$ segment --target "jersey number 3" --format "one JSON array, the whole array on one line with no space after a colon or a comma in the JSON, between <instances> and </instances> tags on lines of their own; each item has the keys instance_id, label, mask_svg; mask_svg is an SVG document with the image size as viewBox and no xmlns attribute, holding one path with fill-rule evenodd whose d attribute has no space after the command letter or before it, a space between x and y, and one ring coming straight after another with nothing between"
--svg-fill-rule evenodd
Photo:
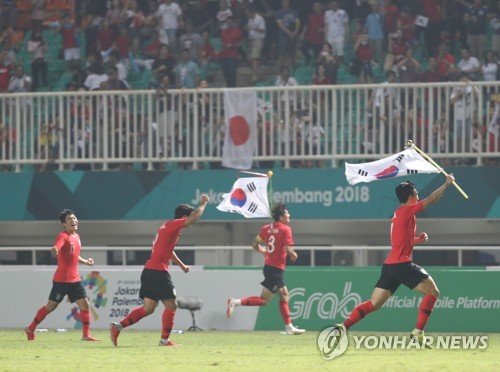
<instances>
[{"instance_id":1,"label":"jersey number 3","mask_svg":"<svg viewBox=\"0 0 500 372\"><path fill-rule=\"evenodd\" d=\"M273 235L272 234L269 238L267 246L267 249L268 253L273 253L275 249L275 236Z\"/></svg>"}]
</instances>

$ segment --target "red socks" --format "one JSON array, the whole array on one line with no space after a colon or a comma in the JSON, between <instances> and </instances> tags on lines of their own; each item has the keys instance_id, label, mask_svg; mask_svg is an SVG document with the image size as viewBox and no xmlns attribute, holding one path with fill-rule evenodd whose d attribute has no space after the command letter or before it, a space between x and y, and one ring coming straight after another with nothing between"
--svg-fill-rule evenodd
<instances>
[{"instance_id":1,"label":"red socks","mask_svg":"<svg viewBox=\"0 0 500 372\"><path fill-rule=\"evenodd\" d=\"M90 336L90 315L89 310L80 310L80 318L82 325L83 329L83 337L87 337Z\"/></svg>"},{"instance_id":2,"label":"red socks","mask_svg":"<svg viewBox=\"0 0 500 372\"><path fill-rule=\"evenodd\" d=\"M241 300L241 305L244 306L261 306L265 305L265 301L262 298L255 296L251 297L243 298Z\"/></svg>"},{"instance_id":3,"label":"red socks","mask_svg":"<svg viewBox=\"0 0 500 372\"><path fill-rule=\"evenodd\" d=\"M291 322L290 311L288 302L284 301L280 301L279 306L281 315L283 319L285 325L287 325L291 324Z\"/></svg>"},{"instance_id":4,"label":"red socks","mask_svg":"<svg viewBox=\"0 0 500 372\"><path fill-rule=\"evenodd\" d=\"M171 310L165 309L162 316L162 327L161 338L164 340L168 340L169 337L173 327L174 321L175 312Z\"/></svg>"},{"instance_id":5,"label":"red socks","mask_svg":"<svg viewBox=\"0 0 500 372\"><path fill-rule=\"evenodd\" d=\"M42 322L45 318L47 316L48 312L45 306L42 306L37 312L34 319L30 325L28 327L29 331L33 332L36 328L38 324Z\"/></svg>"},{"instance_id":6,"label":"red socks","mask_svg":"<svg viewBox=\"0 0 500 372\"><path fill-rule=\"evenodd\" d=\"M435 303L437 299L438 298L432 295L425 295L423 298L421 303L419 309L416 326L415 328L419 330L424 330L424 328L432 312Z\"/></svg>"},{"instance_id":7,"label":"red socks","mask_svg":"<svg viewBox=\"0 0 500 372\"><path fill-rule=\"evenodd\" d=\"M129 315L119 322L125 328L137 322L141 319L146 316L146 313L144 307L137 307L129 313Z\"/></svg>"},{"instance_id":8,"label":"red socks","mask_svg":"<svg viewBox=\"0 0 500 372\"><path fill-rule=\"evenodd\" d=\"M347 329L348 329L353 325L360 321L362 319L368 314L374 311L375 310L371 301L365 301L353 309L353 310L349 316L345 319L343 323L346 328Z\"/></svg>"}]
</instances>

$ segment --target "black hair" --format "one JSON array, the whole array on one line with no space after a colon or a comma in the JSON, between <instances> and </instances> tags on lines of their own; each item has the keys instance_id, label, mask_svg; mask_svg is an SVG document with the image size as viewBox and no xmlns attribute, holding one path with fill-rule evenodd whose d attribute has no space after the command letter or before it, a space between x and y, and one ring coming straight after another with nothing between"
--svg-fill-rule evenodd
<instances>
[{"instance_id":1,"label":"black hair","mask_svg":"<svg viewBox=\"0 0 500 372\"><path fill-rule=\"evenodd\" d=\"M176 207L174 215L174 218L177 219L190 216L190 215L194 210L195 209L191 206L187 204L181 204Z\"/></svg>"},{"instance_id":2,"label":"black hair","mask_svg":"<svg viewBox=\"0 0 500 372\"><path fill-rule=\"evenodd\" d=\"M274 205L272 209L272 215L273 219L275 222L279 221L282 216L285 215L287 208L285 204L281 203L278 203Z\"/></svg>"},{"instance_id":3,"label":"black hair","mask_svg":"<svg viewBox=\"0 0 500 372\"><path fill-rule=\"evenodd\" d=\"M72 210L68 209L63 209L59 216L59 219L61 223L65 223L68 215L74 214L74 212Z\"/></svg>"},{"instance_id":4,"label":"black hair","mask_svg":"<svg viewBox=\"0 0 500 372\"><path fill-rule=\"evenodd\" d=\"M412 196L415 190L416 190L415 186L412 182L408 181L404 181L399 184L395 189L396 195L399 201L403 204L407 202L410 196Z\"/></svg>"}]
</instances>

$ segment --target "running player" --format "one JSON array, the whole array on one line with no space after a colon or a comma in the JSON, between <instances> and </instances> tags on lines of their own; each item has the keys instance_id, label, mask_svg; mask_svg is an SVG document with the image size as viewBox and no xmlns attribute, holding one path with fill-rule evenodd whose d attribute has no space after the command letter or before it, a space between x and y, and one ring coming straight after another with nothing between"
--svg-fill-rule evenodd
<instances>
[{"instance_id":1,"label":"running player","mask_svg":"<svg viewBox=\"0 0 500 372\"><path fill-rule=\"evenodd\" d=\"M284 281L284 273L286 265L287 254L294 263L298 257L293 248L294 243L292 235L292 230L289 225L290 221L290 214L285 205L281 203L277 203L272 210L272 217L275 222L262 227L259 233L255 238L253 245L254 249L265 256L265 265L263 271L264 277L264 281L261 283L263 287L260 297L255 296L239 299L229 298L227 302L227 316L231 317L234 311L237 306L263 306L270 302L276 292L278 292L280 297L279 307L285 326L286 334L301 334L306 331L292 325L291 321L289 305L289 294Z\"/></svg>"},{"instance_id":2,"label":"running player","mask_svg":"<svg viewBox=\"0 0 500 372\"><path fill-rule=\"evenodd\" d=\"M370 300L362 303L356 307L339 327L345 327L344 331L358 322L368 314L381 308L384 304L395 292L401 284L422 293L424 296L420 305L415 329L411 332L411 337L416 339L420 345L427 347L424 334L424 329L439 294L436 284L432 278L427 272L412 261L412 253L414 245L423 243L428 241L428 236L424 231L416 237L416 214L438 201L443 195L445 191L454 180L454 176L450 174L443 185L437 189L425 199L420 200L414 184L408 181L400 183L395 189L396 195L402 205L394 213L391 226L391 250L382 267L380 278L376 284Z\"/></svg>"},{"instance_id":3,"label":"running player","mask_svg":"<svg viewBox=\"0 0 500 372\"><path fill-rule=\"evenodd\" d=\"M78 271L78 262L91 266L95 263L92 258L84 259L80 256L81 244L80 238L77 232L78 226L78 220L74 212L68 209L64 209L60 214L59 219L65 229L57 235L54 246L51 248L51 252L57 259L58 266L53 278L53 286L47 304L38 310L33 321L25 328L25 332L29 341L35 340L35 329L44 319L50 313L55 310L64 297L67 295L71 303L76 303L80 310L80 318L83 328L83 334L82 341L100 341L91 336L90 331L90 323L89 302Z\"/></svg>"},{"instance_id":4,"label":"running player","mask_svg":"<svg viewBox=\"0 0 500 372\"><path fill-rule=\"evenodd\" d=\"M180 231L184 228L196 223L201 217L210 198L202 193L198 209L185 204L179 205L175 210L173 220L166 221L159 229L153 241L151 257L145 264L141 277L141 284L139 297L144 300L143 306L135 308L130 314L119 322L111 322L110 327L110 335L112 343L117 347L117 340L121 330L137 322L141 319L153 313L159 301L163 303L165 307L162 318L162 330L159 346L179 346L169 340L177 307L175 289L168 270L168 265L171 260L178 265L186 274L190 268L181 261L173 250L180 237Z\"/></svg>"}]
</instances>

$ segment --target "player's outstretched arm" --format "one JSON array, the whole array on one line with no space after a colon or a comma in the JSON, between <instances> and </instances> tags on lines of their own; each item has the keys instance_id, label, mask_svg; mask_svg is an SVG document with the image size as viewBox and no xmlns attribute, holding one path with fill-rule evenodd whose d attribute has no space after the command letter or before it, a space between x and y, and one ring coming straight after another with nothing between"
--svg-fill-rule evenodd
<instances>
[{"instance_id":1,"label":"player's outstretched arm","mask_svg":"<svg viewBox=\"0 0 500 372\"><path fill-rule=\"evenodd\" d=\"M172 252L172 254L171 261L178 265L184 272L184 273L188 273L190 269L190 267L184 264L182 260L177 256L175 252Z\"/></svg>"},{"instance_id":2,"label":"player's outstretched arm","mask_svg":"<svg viewBox=\"0 0 500 372\"><path fill-rule=\"evenodd\" d=\"M265 241L258 235L257 235L253 243L252 248L258 252L264 255L266 254L266 249L263 245L265 244Z\"/></svg>"},{"instance_id":3,"label":"player's outstretched arm","mask_svg":"<svg viewBox=\"0 0 500 372\"><path fill-rule=\"evenodd\" d=\"M191 213L189 217L187 217L185 224L185 226L189 226L195 223L200 219L203 214L204 210L210 199L208 195L204 194L202 194L200 198L199 206Z\"/></svg>"},{"instance_id":4,"label":"player's outstretched arm","mask_svg":"<svg viewBox=\"0 0 500 372\"><path fill-rule=\"evenodd\" d=\"M425 209L429 206L437 202L443 195L445 191L452 183L455 179L453 175L454 174L449 174L446 179L446 180L443 185L436 189L433 193L423 200L423 208Z\"/></svg>"},{"instance_id":5,"label":"player's outstretched arm","mask_svg":"<svg viewBox=\"0 0 500 372\"><path fill-rule=\"evenodd\" d=\"M427 242L429 239L428 234L424 232L423 232L419 234L419 236L414 239L414 245L416 245Z\"/></svg>"},{"instance_id":6,"label":"player's outstretched arm","mask_svg":"<svg viewBox=\"0 0 500 372\"><path fill-rule=\"evenodd\" d=\"M293 246L285 246L286 251L291 261L294 262L297 260L298 256L296 252L294 250Z\"/></svg>"},{"instance_id":7,"label":"player's outstretched arm","mask_svg":"<svg viewBox=\"0 0 500 372\"><path fill-rule=\"evenodd\" d=\"M50 249L50 250L53 257L57 257L58 255L58 248L55 246Z\"/></svg>"},{"instance_id":8,"label":"player's outstretched arm","mask_svg":"<svg viewBox=\"0 0 500 372\"><path fill-rule=\"evenodd\" d=\"M94 262L93 258L91 258L85 259L80 256L78 258L78 262L81 263L82 263L89 266L93 266Z\"/></svg>"}]
</instances>

